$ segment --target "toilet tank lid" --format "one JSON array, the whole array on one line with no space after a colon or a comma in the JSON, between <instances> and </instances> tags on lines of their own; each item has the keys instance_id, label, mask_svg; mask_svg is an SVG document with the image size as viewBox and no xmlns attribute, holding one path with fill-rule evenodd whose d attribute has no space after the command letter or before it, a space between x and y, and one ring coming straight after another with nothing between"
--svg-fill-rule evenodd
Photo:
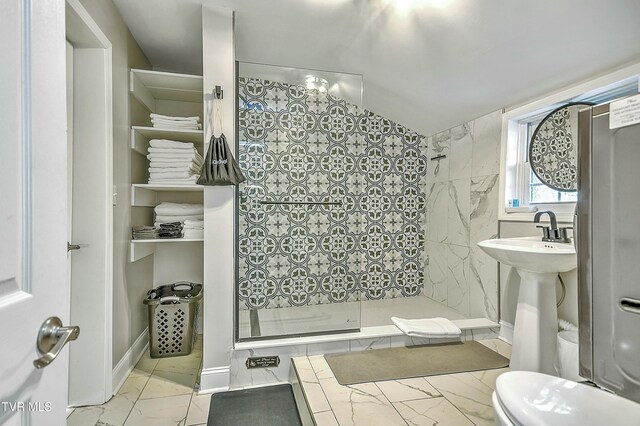
<instances>
[{"instance_id":1,"label":"toilet tank lid","mask_svg":"<svg viewBox=\"0 0 640 426\"><path fill-rule=\"evenodd\" d=\"M640 404L591 386L536 372L514 371L500 375L496 382L496 394L508 416L518 424L524 424L534 426L560 425L567 426L595 424L607 425L611 426L632 424L640 418Z\"/></svg>"}]
</instances>

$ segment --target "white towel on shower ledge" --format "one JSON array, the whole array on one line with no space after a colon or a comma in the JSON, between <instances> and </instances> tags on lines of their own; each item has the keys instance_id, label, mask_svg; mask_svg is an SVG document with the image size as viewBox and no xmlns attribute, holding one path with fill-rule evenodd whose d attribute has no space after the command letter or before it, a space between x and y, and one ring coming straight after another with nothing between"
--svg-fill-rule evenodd
<instances>
[{"instance_id":1,"label":"white towel on shower ledge","mask_svg":"<svg viewBox=\"0 0 640 426\"><path fill-rule=\"evenodd\" d=\"M391 317L392 322L406 335L413 337L436 338L446 338L457 337L461 335L461 330L451 321L445 318L440 317L420 319L404 319L395 317Z\"/></svg>"}]
</instances>

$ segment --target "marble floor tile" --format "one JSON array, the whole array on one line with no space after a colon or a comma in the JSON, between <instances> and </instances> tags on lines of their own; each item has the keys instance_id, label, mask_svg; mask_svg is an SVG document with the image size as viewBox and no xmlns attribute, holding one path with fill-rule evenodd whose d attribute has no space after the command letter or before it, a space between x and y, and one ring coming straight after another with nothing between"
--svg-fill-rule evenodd
<instances>
[{"instance_id":1,"label":"marble floor tile","mask_svg":"<svg viewBox=\"0 0 640 426\"><path fill-rule=\"evenodd\" d=\"M441 397L437 398L423 399L399 402L393 404L400 414L409 425L422 426L444 425L449 426L473 426L473 423L466 417L452 404L445 398Z\"/></svg>"},{"instance_id":2,"label":"marble floor tile","mask_svg":"<svg viewBox=\"0 0 640 426\"><path fill-rule=\"evenodd\" d=\"M207 422L208 417L211 398L212 394L208 394L198 395L197 393L193 393L189 407L187 416L186 421L186 426L202 424Z\"/></svg>"},{"instance_id":3,"label":"marble floor tile","mask_svg":"<svg viewBox=\"0 0 640 426\"><path fill-rule=\"evenodd\" d=\"M301 356L292 358L292 361L295 367L299 380L304 383L319 383L308 356Z\"/></svg>"},{"instance_id":4,"label":"marble floor tile","mask_svg":"<svg viewBox=\"0 0 640 426\"><path fill-rule=\"evenodd\" d=\"M143 355L135 366L133 370L130 374L132 376L150 376L158 363L160 359L154 359L150 357L148 349Z\"/></svg>"},{"instance_id":5,"label":"marble floor tile","mask_svg":"<svg viewBox=\"0 0 640 426\"><path fill-rule=\"evenodd\" d=\"M141 377L130 375L125 381L118 391L116 395L122 396L134 402L139 398L149 379L148 377Z\"/></svg>"},{"instance_id":6,"label":"marble floor tile","mask_svg":"<svg viewBox=\"0 0 640 426\"><path fill-rule=\"evenodd\" d=\"M74 410L67 420L67 426L104 425L122 426L146 384L149 378L145 376L132 376L130 375L121 387L117 394L112 397L108 402L99 406L80 407Z\"/></svg>"},{"instance_id":7,"label":"marble floor tile","mask_svg":"<svg viewBox=\"0 0 640 426\"><path fill-rule=\"evenodd\" d=\"M347 386L342 386L333 378L319 380L336 418L340 426L382 425L389 426L399 425L406 426L405 422L389 401L375 384L371 383Z\"/></svg>"},{"instance_id":8,"label":"marble floor tile","mask_svg":"<svg viewBox=\"0 0 640 426\"><path fill-rule=\"evenodd\" d=\"M491 398L493 390L469 373L459 373L457 374L438 376L430 376L427 379L437 390L476 425L481 425L494 426L494 414L492 406Z\"/></svg>"},{"instance_id":9,"label":"marble floor tile","mask_svg":"<svg viewBox=\"0 0 640 426\"><path fill-rule=\"evenodd\" d=\"M135 403L121 396L115 396L105 404L98 406L80 407L75 409L73 413L67 418L67 426L80 426L97 425L122 426L129 415Z\"/></svg>"},{"instance_id":10,"label":"marble floor tile","mask_svg":"<svg viewBox=\"0 0 640 426\"><path fill-rule=\"evenodd\" d=\"M162 373L161 375L157 375L154 373L150 378L140 396L140 399L148 399L182 395L189 395L193 392L196 379L195 375L188 375L180 373Z\"/></svg>"},{"instance_id":11,"label":"marble floor tile","mask_svg":"<svg viewBox=\"0 0 640 426\"><path fill-rule=\"evenodd\" d=\"M124 426L169 426L184 425L186 418L189 405L191 398L191 394L160 398L138 400L134 406Z\"/></svg>"},{"instance_id":12,"label":"marble floor tile","mask_svg":"<svg viewBox=\"0 0 640 426\"><path fill-rule=\"evenodd\" d=\"M303 390L307 402L312 413L316 413L331 410L330 406L319 383L318 379L307 357L296 357L294 362L300 384Z\"/></svg>"},{"instance_id":13,"label":"marble floor tile","mask_svg":"<svg viewBox=\"0 0 640 426\"><path fill-rule=\"evenodd\" d=\"M350 346L350 351L358 351L376 349L389 348L391 345L390 341L390 337L379 337L381 338L370 339L366 339L352 340L349 342Z\"/></svg>"},{"instance_id":14,"label":"marble floor tile","mask_svg":"<svg viewBox=\"0 0 640 426\"><path fill-rule=\"evenodd\" d=\"M421 377L417 378L394 380L375 382L378 387L389 400L391 402L407 401L409 400L430 398L432 397L441 396L440 394L428 381Z\"/></svg>"},{"instance_id":15,"label":"marble floor tile","mask_svg":"<svg viewBox=\"0 0 640 426\"><path fill-rule=\"evenodd\" d=\"M502 374L511 370L507 367L505 368L496 369L471 372L469 373L486 385L495 390L496 381L498 377Z\"/></svg>"},{"instance_id":16,"label":"marble floor tile","mask_svg":"<svg viewBox=\"0 0 640 426\"><path fill-rule=\"evenodd\" d=\"M330 378L334 378L333 373L326 361L323 355L314 355L308 357L311 365L319 381L320 380Z\"/></svg>"},{"instance_id":17,"label":"marble floor tile","mask_svg":"<svg viewBox=\"0 0 640 426\"><path fill-rule=\"evenodd\" d=\"M154 374L159 371L174 372L185 372L192 373L199 370L201 362L201 356L191 354L191 355L183 357L165 358L158 361L154 370Z\"/></svg>"},{"instance_id":18,"label":"marble floor tile","mask_svg":"<svg viewBox=\"0 0 640 426\"><path fill-rule=\"evenodd\" d=\"M320 413L316 413L313 415L316 426L340 426L337 421L332 411L328 410L330 411L325 411Z\"/></svg>"},{"instance_id":19,"label":"marble floor tile","mask_svg":"<svg viewBox=\"0 0 640 426\"><path fill-rule=\"evenodd\" d=\"M478 340L478 342L497 352L501 355L507 358L511 359L511 345L507 343L500 339L494 339Z\"/></svg>"}]
</instances>

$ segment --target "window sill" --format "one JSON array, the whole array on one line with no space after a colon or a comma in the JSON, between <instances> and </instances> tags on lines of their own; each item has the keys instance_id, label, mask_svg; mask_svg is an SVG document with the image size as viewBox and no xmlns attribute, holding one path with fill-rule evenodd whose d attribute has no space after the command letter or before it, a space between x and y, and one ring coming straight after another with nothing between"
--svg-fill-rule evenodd
<instances>
[{"instance_id":1,"label":"window sill","mask_svg":"<svg viewBox=\"0 0 640 426\"><path fill-rule=\"evenodd\" d=\"M574 210L576 203L567 203L565 204L537 204L538 212L549 210L554 212L559 223L573 223ZM507 213L504 207L500 209L498 221L523 222L533 222L534 217L537 212ZM548 218L545 214L544 221L548 221Z\"/></svg>"}]
</instances>

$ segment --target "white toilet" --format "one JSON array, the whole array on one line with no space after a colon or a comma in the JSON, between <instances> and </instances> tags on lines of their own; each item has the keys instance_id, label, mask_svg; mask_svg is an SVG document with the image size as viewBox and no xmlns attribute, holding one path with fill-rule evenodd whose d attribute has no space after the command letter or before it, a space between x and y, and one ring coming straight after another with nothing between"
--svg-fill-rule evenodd
<instances>
[{"instance_id":1,"label":"white toilet","mask_svg":"<svg viewBox=\"0 0 640 426\"><path fill-rule=\"evenodd\" d=\"M522 371L513 371L505 373L498 377L492 399L497 425L506 426L572 426L599 425L616 426L640 424L640 404L615 395L604 390L564 379L536 372Z\"/></svg>"}]
</instances>

